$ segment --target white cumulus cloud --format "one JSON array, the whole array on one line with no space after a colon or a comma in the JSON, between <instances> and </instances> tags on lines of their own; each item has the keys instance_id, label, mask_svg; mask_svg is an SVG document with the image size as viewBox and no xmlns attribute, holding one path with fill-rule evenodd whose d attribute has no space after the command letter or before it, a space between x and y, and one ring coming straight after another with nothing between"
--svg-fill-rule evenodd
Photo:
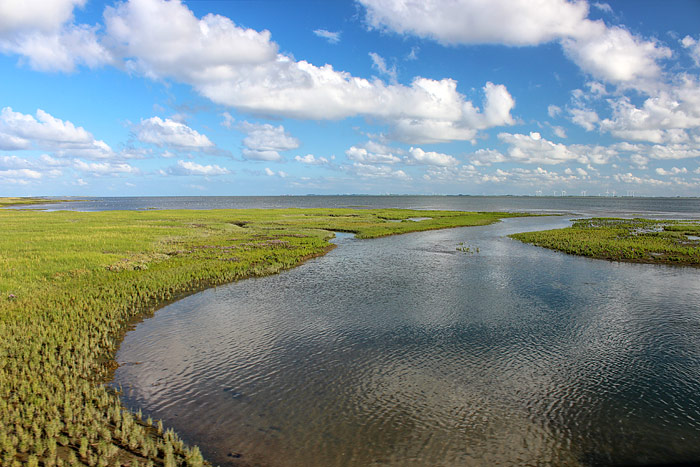
<instances>
[{"instance_id":1,"label":"white cumulus cloud","mask_svg":"<svg viewBox=\"0 0 700 467\"><path fill-rule=\"evenodd\" d=\"M391 148L385 147L382 145L376 145L371 142L365 147L352 146L345 153L348 159L359 163L368 164L395 164L401 162L401 158L394 154Z\"/></svg>"},{"instance_id":2,"label":"white cumulus cloud","mask_svg":"<svg viewBox=\"0 0 700 467\"><path fill-rule=\"evenodd\" d=\"M527 0L494 0L486 2L481 0L453 0L448 2L437 0L358 0L367 9L367 20L370 25L376 28L433 39L443 44L502 44L518 46L535 45L573 34L581 22L586 18L588 11L585 2L570 3L564 0L555 0L534 2Z\"/></svg>"},{"instance_id":3,"label":"white cumulus cloud","mask_svg":"<svg viewBox=\"0 0 700 467\"><path fill-rule=\"evenodd\" d=\"M665 176L684 174L688 173L688 170L684 167L680 168L676 167L672 167L671 169L667 170L660 168L655 169L655 172L660 175Z\"/></svg>"},{"instance_id":4,"label":"white cumulus cloud","mask_svg":"<svg viewBox=\"0 0 700 467\"><path fill-rule=\"evenodd\" d=\"M231 172L227 169L216 165L203 165L190 161L179 160L175 166L172 166L162 172L162 174L184 176L213 176L229 174Z\"/></svg>"},{"instance_id":5,"label":"white cumulus cloud","mask_svg":"<svg viewBox=\"0 0 700 467\"><path fill-rule=\"evenodd\" d=\"M179 149L204 149L213 147L214 145L206 135L201 134L195 130L184 124L167 118L164 120L159 117L152 117L142 121L134 127L135 135L141 142Z\"/></svg>"},{"instance_id":6,"label":"white cumulus cloud","mask_svg":"<svg viewBox=\"0 0 700 467\"><path fill-rule=\"evenodd\" d=\"M105 10L106 37L104 41L129 70L157 79L173 79L192 85L196 91L214 102L258 115L320 120L362 116L386 120L405 140L440 141L447 138L472 139L477 129L509 124L513 121L509 113L514 101L504 86L489 84L483 114L457 90L457 83L450 79L435 80L417 77L409 85L387 84L378 79L369 80L336 70L330 65L318 66L280 54L268 31L257 31L240 27L227 18L211 14L198 19L182 2L157 0L133 0ZM430 134L431 127L440 133ZM479 128L468 127L475 123Z\"/></svg>"},{"instance_id":7,"label":"white cumulus cloud","mask_svg":"<svg viewBox=\"0 0 700 467\"><path fill-rule=\"evenodd\" d=\"M682 143L691 139L688 130L700 128L700 83L695 79L688 76L683 76L678 84L668 90L663 90L646 99L640 107L633 104L629 98L624 96L610 102L612 107L612 116L599 122L602 131L609 132L614 136L623 139L656 143Z\"/></svg>"},{"instance_id":8,"label":"white cumulus cloud","mask_svg":"<svg viewBox=\"0 0 700 467\"><path fill-rule=\"evenodd\" d=\"M111 55L98 39L95 27L73 24L73 9L84 5L86 0L24 0L20 1L0 0L0 52L16 54L24 56L33 69L44 71L58 71L69 72L74 70L76 65L81 64L94 67L111 62Z\"/></svg>"},{"instance_id":9,"label":"white cumulus cloud","mask_svg":"<svg viewBox=\"0 0 700 467\"><path fill-rule=\"evenodd\" d=\"M688 35L681 40L681 46L687 49L690 55L694 61L696 66L700 66L700 41Z\"/></svg>"},{"instance_id":10,"label":"white cumulus cloud","mask_svg":"<svg viewBox=\"0 0 700 467\"><path fill-rule=\"evenodd\" d=\"M470 44L501 44L515 46L531 46L558 40L567 54L580 68L598 78L617 83L639 84L647 78L658 76L660 69L656 60L670 57L671 50L654 42L636 37L624 28L607 26L601 21L588 20L588 3L584 1L572 2L564 0L492 0L487 2L480 0L452 0L448 2L437 0L358 0L366 8L368 24L375 28L432 39L445 45Z\"/></svg>"},{"instance_id":11,"label":"white cumulus cloud","mask_svg":"<svg viewBox=\"0 0 700 467\"><path fill-rule=\"evenodd\" d=\"M324 157L316 157L312 154L308 154L304 156L297 155L294 159L298 162L303 163L309 165L326 165L330 163L328 159Z\"/></svg>"},{"instance_id":12,"label":"white cumulus cloud","mask_svg":"<svg viewBox=\"0 0 700 467\"><path fill-rule=\"evenodd\" d=\"M112 162L107 161L103 162L92 162L88 163L78 159L73 160L73 167L77 170L99 176L114 176L120 174L138 174L140 170L126 163Z\"/></svg>"},{"instance_id":13,"label":"white cumulus cloud","mask_svg":"<svg viewBox=\"0 0 700 467\"><path fill-rule=\"evenodd\" d=\"M409 162L428 165L448 167L457 165L459 163L456 158L450 155L431 151L427 152L420 148L414 147L409 148L409 156L410 154Z\"/></svg>"},{"instance_id":14,"label":"white cumulus cloud","mask_svg":"<svg viewBox=\"0 0 700 467\"><path fill-rule=\"evenodd\" d=\"M275 126L268 124L260 124L244 122L239 125L239 129L248 134L243 140L244 147L243 152L244 158L252 160L275 161L283 159L280 152L298 148L300 144L298 140L285 131L283 125Z\"/></svg>"},{"instance_id":15,"label":"white cumulus cloud","mask_svg":"<svg viewBox=\"0 0 700 467\"><path fill-rule=\"evenodd\" d=\"M388 178L405 181L411 180L411 177L407 173L402 170L398 170L388 165L378 165L366 164L359 162L355 162L350 166L344 169L361 178Z\"/></svg>"},{"instance_id":16,"label":"white cumulus cloud","mask_svg":"<svg viewBox=\"0 0 700 467\"><path fill-rule=\"evenodd\" d=\"M94 159L102 159L114 157L114 151L103 141L97 140L83 127L75 126L72 122L59 119L41 109L37 110L35 116L14 111L9 107L5 107L0 112L0 149L10 150L25 149L38 149L51 151L62 156L79 156Z\"/></svg>"}]
</instances>

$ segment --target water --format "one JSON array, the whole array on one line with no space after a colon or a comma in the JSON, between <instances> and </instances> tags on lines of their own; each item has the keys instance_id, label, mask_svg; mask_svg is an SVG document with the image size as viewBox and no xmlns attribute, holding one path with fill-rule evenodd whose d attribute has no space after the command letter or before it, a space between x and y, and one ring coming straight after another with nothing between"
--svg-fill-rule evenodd
<instances>
[{"instance_id":1,"label":"water","mask_svg":"<svg viewBox=\"0 0 700 467\"><path fill-rule=\"evenodd\" d=\"M561 197L467 196L349 196L299 196L197 197L123 197L91 198L78 202L38 205L37 209L91 211L114 210L177 209L323 208L388 208L458 210L465 211L509 211L551 213L569 212L581 216L629 217L642 216L657 218L700 218L700 198ZM21 210L28 206L19 206Z\"/></svg>"},{"instance_id":2,"label":"water","mask_svg":"<svg viewBox=\"0 0 700 467\"><path fill-rule=\"evenodd\" d=\"M113 383L124 388L124 403L173 426L188 442L198 444L209 459L221 465L318 466L413 465L599 465L700 461L700 269L605 262L571 256L519 243L504 236L509 233L567 226L568 217L509 219L492 226L425 232L368 241L339 234L338 248L295 269L274 276L240 282L199 293L163 308L128 333L116 358L120 364ZM456 251L461 242L474 254ZM655 212L675 210L659 205Z\"/></svg>"}]
</instances>

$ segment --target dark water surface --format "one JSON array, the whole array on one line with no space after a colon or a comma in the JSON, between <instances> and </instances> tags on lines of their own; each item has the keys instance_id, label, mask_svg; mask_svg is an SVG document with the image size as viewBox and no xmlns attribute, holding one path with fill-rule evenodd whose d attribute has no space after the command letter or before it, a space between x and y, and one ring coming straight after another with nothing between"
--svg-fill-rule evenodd
<instances>
[{"instance_id":1,"label":"dark water surface","mask_svg":"<svg viewBox=\"0 0 700 467\"><path fill-rule=\"evenodd\" d=\"M338 236L338 248L295 269L271 277L247 280L199 293L161 309L127 335L116 358L120 364L113 384L123 386L125 403L174 427L188 442L198 444L209 459L223 465L320 466L413 465L597 465L700 461L700 269L615 263L570 256L519 243L504 236L509 233L567 226L567 218L512 218L492 226L425 232L372 240ZM477 254L456 251L461 242Z\"/></svg>"}]
</instances>

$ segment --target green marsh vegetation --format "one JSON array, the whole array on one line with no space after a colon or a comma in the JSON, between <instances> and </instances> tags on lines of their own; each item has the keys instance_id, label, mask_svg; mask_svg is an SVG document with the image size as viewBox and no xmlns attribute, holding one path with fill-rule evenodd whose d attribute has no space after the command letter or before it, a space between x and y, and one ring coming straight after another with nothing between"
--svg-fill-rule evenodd
<instances>
[{"instance_id":1,"label":"green marsh vegetation","mask_svg":"<svg viewBox=\"0 0 700 467\"><path fill-rule=\"evenodd\" d=\"M73 201L71 200L58 200L43 198L19 197L0 197L0 208L8 206L25 205L48 204Z\"/></svg>"},{"instance_id":2,"label":"green marsh vegetation","mask_svg":"<svg viewBox=\"0 0 700 467\"><path fill-rule=\"evenodd\" d=\"M599 218L575 220L572 226L564 229L513 234L511 237L524 242L572 254L601 259L645 263L657 263L696 266L700 266L700 221Z\"/></svg>"},{"instance_id":3,"label":"green marsh vegetation","mask_svg":"<svg viewBox=\"0 0 700 467\"><path fill-rule=\"evenodd\" d=\"M425 230L489 224L518 214L393 210L337 209L291 209L285 210L145 211L92 212L0 210L0 465L136 465L147 466L202 465L204 461L197 447L187 447L176 434L157 422L121 407L119 396L104 386L116 366L113 357L128 325L160 306L195 291L249 277L262 276L288 269L331 248L332 231L354 232L360 239ZM408 218L430 216L417 223Z\"/></svg>"}]
</instances>

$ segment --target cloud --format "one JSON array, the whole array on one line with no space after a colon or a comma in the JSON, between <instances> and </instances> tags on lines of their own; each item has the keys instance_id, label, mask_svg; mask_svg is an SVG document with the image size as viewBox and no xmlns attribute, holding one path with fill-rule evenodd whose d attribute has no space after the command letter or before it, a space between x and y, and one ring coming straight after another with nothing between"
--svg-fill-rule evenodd
<instances>
[{"instance_id":1,"label":"cloud","mask_svg":"<svg viewBox=\"0 0 700 467\"><path fill-rule=\"evenodd\" d=\"M567 55L583 70L598 78L617 83L640 84L644 79L657 76L660 71L657 60L670 57L671 51L653 41L646 41L633 35L622 27L608 27L601 21L588 20L588 2L569 2L565 0L545 0L534 2L527 0L494 0L487 2L479 0L456 0L448 2L437 0L410 1L406 0L358 0L366 9L368 24L374 28L431 39L445 45L498 44L513 46L532 46L559 40Z\"/></svg>"},{"instance_id":2,"label":"cloud","mask_svg":"<svg viewBox=\"0 0 700 467\"><path fill-rule=\"evenodd\" d=\"M688 35L686 35L681 41L681 45L688 50L691 57L694 61L696 66L700 66L700 41L697 40Z\"/></svg>"},{"instance_id":3,"label":"cloud","mask_svg":"<svg viewBox=\"0 0 700 467\"><path fill-rule=\"evenodd\" d=\"M474 165L463 165L458 167L454 166L449 167L441 166L430 166L422 178L427 181L448 182L452 182L456 181L463 182L468 181L478 183L480 174Z\"/></svg>"},{"instance_id":4,"label":"cloud","mask_svg":"<svg viewBox=\"0 0 700 467\"><path fill-rule=\"evenodd\" d=\"M303 163L309 165L326 165L330 163L328 159L324 157L316 157L312 154L308 154L304 156L297 155L294 159L298 162Z\"/></svg>"},{"instance_id":5,"label":"cloud","mask_svg":"<svg viewBox=\"0 0 700 467\"><path fill-rule=\"evenodd\" d=\"M23 16L28 29L44 36L24 36L19 42L17 28L12 25L12 41L5 36L0 37L0 50L24 54L36 68L70 71L79 63L94 66L105 63L157 80L172 79L192 86L198 93L214 102L256 115L321 120L361 116L385 120L402 140L413 143L473 139L478 130L512 123L510 112L514 102L503 85L486 84L501 97L490 102L488 92L483 114L457 90L457 83L450 79L435 80L417 77L408 86L395 83L395 67L388 67L378 55L373 57L380 73L389 77L390 85L378 79L367 80L335 69L330 65L316 66L280 53L269 32L240 27L228 18L211 13L199 19L181 1L132 0L106 7L104 14L105 31L98 41L95 27L72 24L72 9L83 1L60 3L64 6L52 16L40 14L36 20ZM272 152L248 150L250 157L273 157ZM39 28L41 21L48 21L51 27Z\"/></svg>"},{"instance_id":6,"label":"cloud","mask_svg":"<svg viewBox=\"0 0 700 467\"><path fill-rule=\"evenodd\" d=\"M613 13L613 9L612 8L608 3L599 2L595 2L591 5L597 9L603 12L611 14Z\"/></svg>"},{"instance_id":7,"label":"cloud","mask_svg":"<svg viewBox=\"0 0 700 467\"><path fill-rule=\"evenodd\" d=\"M700 147L695 145L681 144L666 144L660 145L647 146L643 147L644 152L650 159L663 160L674 160L690 158L696 158L700 157Z\"/></svg>"},{"instance_id":8,"label":"cloud","mask_svg":"<svg viewBox=\"0 0 700 467\"><path fill-rule=\"evenodd\" d=\"M470 161L476 166L489 166L495 163L507 162L510 159L504 155L499 151L492 149L479 149L473 153L470 157Z\"/></svg>"},{"instance_id":9,"label":"cloud","mask_svg":"<svg viewBox=\"0 0 700 467\"><path fill-rule=\"evenodd\" d=\"M470 44L502 44L514 46L536 45L572 34L587 15L587 5L583 2L572 3L562 0L556 0L533 2L526 0L494 0L487 2L476 0L461 0L446 2L435 0L412 1L402 0L358 0L367 9L367 23L374 28L431 39L445 45Z\"/></svg>"},{"instance_id":10,"label":"cloud","mask_svg":"<svg viewBox=\"0 0 700 467\"><path fill-rule=\"evenodd\" d=\"M279 152L295 149L299 147L299 141L286 132L283 126L274 126L270 124L259 124L244 122L239 125L239 129L248 134L243 140L244 147L243 154L246 159L255 160L274 161L283 159Z\"/></svg>"},{"instance_id":11,"label":"cloud","mask_svg":"<svg viewBox=\"0 0 700 467\"><path fill-rule=\"evenodd\" d=\"M63 174L60 168L69 165L69 161L52 158L45 154L36 159L27 159L18 157L13 155L9 156L0 155L0 181L6 183L24 185L41 180L45 177L57 177Z\"/></svg>"},{"instance_id":12,"label":"cloud","mask_svg":"<svg viewBox=\"0 0 700 467\"><path fill-rule=\"evenodd\" d=\"M0 169L11 169L28 168L32 166L31 162L29 160L17 157L18 156L12 156L0 155Z\"/></svg>"},{"instance_id":13,"label":"cloud","mask_svg":"<svg viewBox=\"0 0 700 467\"><path fill-rule=\"evenodd\" d=\"M664 181L647 177L639 177L629 172L627 173L615 174L613 177L615 181L629 184L659 186L667 185L665 186L671 185L671 182Z\"/></svg>"},{"instance_id":14,"label":"cloud","mask_svg":"<svg viewBox=\"0 0 700 467\"><path fill-rule=\"evenodd\" d=\"M74 70L77 64L83 64L93 68L111 61L111 53L101 45L96 34L97 28L86 25L76 25L72 23L74 7L83 7L85 0L25 0L15 2L5 1L0 3L0 52L17 54L26 58L33 69L43 71L56 71L69 72Z\"/></svg>"},{"instance_id":15,"label":"cloud","mask_svg":"<svg viewBox=\"0 0 700 467\"><path fill-rule=\"evenodd\" d=\"M640 169L646 169L649 161L649 159L639 154L634 154L629 157L630 162Z\"/></svg>"},{"instance_id":16,"label":"cloud","mask_svg":"<svg viewBox=\"0 0 700 467\"><path fill-rule=\"evenodd\" d=\"M409 161L413 163L445 167L457 165L458 163L457 159L450 155L436 152L426 152L420 148L410 147L409 152L410 157Z\"/></svg>"},{"instance_id":17,"label":"cloud","mask_svg":"<svg viewBox=\"0 0 700 467\"><path fill-rule=\"evenodd\" d=\"M376 70L381 74L389 78L390 82L395 83L397 82L397 71L395 65L390 68L387 66L386 62L383 57L378 54L374 52L369 52L369 56L371 57L373 63L372 68Z\"/></svg>"},{"instance_id":18,"label":"cloud","mask_svg":"<svg viewBox=\"0 0 700 467\"><path fill-rule=\"evenodd\" d=\"M231 172L227 169L216 165L203 165L190 161L179 160L176 166L172 166L164 171L161 171L162 174L181 176L213 176L229 174Z\"/></svg>"},{"instance_id":19,"label":"cloud","mask_svg":"<svg viewBox=\"0 0 700 467\"><path fill-rule=\"evenodd\" d=\"M97 140L87 131L83 127L79 127L70 122L59 119L38 108L35 116L13 111L11 107L5 107L0 112L0 149L10 150L27 149L37 149L51 151L61 156L77 156L98 159L112 158L116 155L104 141Z\"/></svg>"},{"instance_id":20,"label":"cloud","mask_svg":"<svg viewBox=\"0 0 700 467\"><path fill-rule=\"evenodd\" d=\"M600 119L598 115L594 110L586 108L578 107L566 109L571 116L571 121L585 129L587 131L591 131L595 129L595 124L599 122Z\"/></svg>"},{"instance_id":21,"label":"cloud","mask_svg":"<svg viewBox=\"0 0 700 467\"><path fill-rule=\"evenodd\" d=\"M32 181L36 181L42 178L42 174L37 171L29 169L10 169L8 170L0 170L0 181L13 184L26 185Z\"/></svg>"},{"instance_id":22,"label":"cloud","mask_svg":"<svg viewBox=\"0 0 700 467\"><path fill-rule=\"evenodd\" d=\"M555 118L559 115L561 114L562 110L561 108L555 105L549 105L547 109L548 110L548 114L551 118Z\"/></svg>"},{"instance_id":23,"label":"cloud","mask_svg":"<svg viewBox=\"0 0 700 467\"><path fill-rule=\"evenodd\" d=\"M370 141L365 147L352 146L345 153L348 159L363 164L395 164L401 162L401 158L392 153L392 149L382 145L379 145Z\"/></svg>"},{"instance_id":24,"label":"cloud","mask_svg":"<svg viewBox=\"0 0 700 467\"><path fill-rule=\"evenodd\" d=\"M333 32L323 29L317 29L312 32L317 36L327 40L331 44L337 44L340 40L341 32Z\"/></svg>"},{"instance_id":25,"label":"cloud","mask_svg":"<svg viewBox=\"0 0 700 467\"><path fill-rule=\"evenodd\" d=\"M402 170L396 170L387 165L377 165L367 164L360 162L355 162L350 166L343 167L345 170L361 178L388 178L405 181L411 180L411 177L407 173Z\"/></svg>"},{"instance_id":26,"label":"cloud","mask_svg":"<svg viewBox=\"0 0 700 467\"><path fill-rule=\"evenodd\" d=\"M658 174L664 176L675 175L684 174L688 173L688 171L685 167L681 168L676 167L672 167L670 170L666 170L662 168L658 168L654 171Z\"/></svg>"},{"instance_id":27,"label":"cloud","mask_svg":"<svg viewBox=\"0 0 700 467\"><path fill-rule=\"evenodd\" d=\"M640 107L634 105L628 97L623 96L609 102L612 108L612 116L600 122L600 131L609 132L614 136L623 139L656 143L681 143L691 140L687 130L700 128L700 84L696 79L689 76L681 76L678 84L670 89L661 91L646 99Z\"/></svg>"},{"instance_id":28,"label":"cloud","mask_svg":"<svg viewBox=\"0 0 700 467\"><path fill-rule=\"evenodd\" d=\"M560 138L567 138L567 134L564 128L560 126L553 126L551 127L555 135Z\"/></svg>"},{"instance_id":29,"label":"cloud","mask_svg":"<svg viewBox=\"0 0 700 467\"><path fill-rule=\"evenodd\" d=\"M54 32L60 29L62 25L72 19L74 7L83 7L87 0L24 0L22 1L4 1L0 3L0 35L14 34L29 31Z\"/></svg>"},{"instance_id":30,"label":"cloud","mask_svg":"<svg viewBox=\"0 0 700 467\"><path fill-rule=\"evenodd\" d=\"M223 112L221 115L224 119L221 123L222 126L229 129L233 128L235 122L235 118L228 112Z\"/></svg>"},{"instance_id":31,"label":"cloud","mask_svg":"<svg viewBox=\"0 0 700 467\"><path fill-rule=\"evenodd\" d=\"M103 162L87 163L76 158L73 162L73 167L80 171L89 173L96 176L114 176L120 174L136 174L141 173L139 169L131 166L126 163Z\"/></svg>"},{"instance_id":32,"label":"cloud","mask_svg":"<svg viewBox=\"0 0 700 467\"><path fill-rule=\"evenodd\" d=\"M282 178L286 178L288 175L286 172L282 171L278 171L276 172L266 167L265 170L265 174L268 176L277 176Z\"/></svg>"},{"instance_id":33,"label":"cloud","mask_svg":"<svg viewBox=\"0 0 700 467\"><path fill-rule=\"evenodd\" d=\"M191 85L199 93L214 102L256 115L322 120L361 116L384 119L408 141L415 132L421 141L444 140L449 133L461 139L472 139L476 128L466 128L474 119L475 106L456 91L457 83L450 79L435 80L417 77L409 85L387 84L378 79L368 80L335 69L330 65L317 66L280 54L268 31L260 32L239 27L228 18L211 14L199 19L182 3L157 0L135 0L105 9L106 35L105 41L128 70L156 79L171 78ZM508 99L501 99L500 109L493 101L478 118L479 129L512 123L512 117L501 113L512 108ZM505 87L488 83L494 91L512 100ZM434 127L441 133L437 135L424 134ZM444 130L451 126L456 128L451 131Z\"/></svg>"},{"instance_id":34,"label":"cloud","mask_svg":"<svg viewBox=\"0 0 700 467\"><path fill-rule=\"evenodd\" d=\"M579 163L586 164L590 162L598 164L608 163L610 159L618 154L615 150L599 146L581 145L573 145L569 146L559 143L555 143L542 138L538 132L533 132L528 135L520 134L500 133L497 138L509 146L505 156L497 151L476 152L472 158L484 164L509 161L530 164L544 164L551 165L574 161Z\"/></svg>"},{"instance_id":35,"label":"cloud","mask_svg":"<svg viewBox=\"0 0 700 467\"><path fill-rule=\"evenodd\" d=\"M488 128L516 124L510 112L515 106L515 101L504 86L487 82L483 89L485 97L483 111L473 106L472 102L463 102L459 111L453 118L442 118L438 116L429 118L400 118L394 121L391 136L403 142L414 144L445 142L459 140L473 141L478 131Z\"/></svg>"},{"instance_id":36,"label":"cloud","mask_svg":"<svg viewBox=\"0 0 700 467\"><path fill-rule=\"evenodd\" d=\"M627 30L621 27L608 27L601 21L592 22L587 20L575 37L562 39L562 45L565 52L581 69L595 77L612 83L649 88L648 81L660 76L662 70L656 61L672 57L671 50L658 44L654 41L645 41L633 35Z\"/></svg>"},{"instance_id":37,"label":"cloud","mask_svg":"<svg viewBox=\"0 0 700 467\"><path fill-rule=\"evenodd\" d=\"M31 68L40 71L53 71L70 72L74 71L77 65L85 65L92 68L111 62L111 54L99 42L96 35L97 28L84 25L68 25L60 33L46 34L40 33L24 34L12 40L0 40L0 51L22 55L26 57Z\"/></svg>"},{"instance_id":38,"label":"cloud","mask_svg":"<svg viewBox=\"0 0 700 467\"><path fill-rule=\"evenodd\" d=\"M509 159L524 163L533 164L557 164L568 161L576 160L580 157L568 149L566 145L555 143L542 138L538 133L531 133L530 135L501 133L497 136L500 140L509 145L508 155Z\"/></svg>"},{"instance_id":39,"label":"cloud","mask_svg":"<svg viewBox=\"0 0 700 467\"><path fill-rule=\"evenodd\" d=\"M164 120L158 117L153 117L143 120L134 127L135 135L141 142L153 144L163 147L167 147L184 150L201 149L211 148L215 145L209 140L207 136L202 134L182 123L177 122L168 118Z\"/></svg>"},{"instance_id":40,"label":"cloud","mask_svg":"<svg viewBox=\"0 0 700 467\"><path fill-rule=\"evenodd\" d=\"M219 15L209 14L200 19L196 18L188 8L179 1L143 0L133 0L105 8L104 16L107 35L106 41L117 56L121 58L128 69L155 79L171 77L190 84L203 84L211 80L225 80L236 75L238 66L262 64L274 60L277 54L277 45L271 42L269 30L260 32L235 25L230 19Z\"/></svg>"}]
</instances>

